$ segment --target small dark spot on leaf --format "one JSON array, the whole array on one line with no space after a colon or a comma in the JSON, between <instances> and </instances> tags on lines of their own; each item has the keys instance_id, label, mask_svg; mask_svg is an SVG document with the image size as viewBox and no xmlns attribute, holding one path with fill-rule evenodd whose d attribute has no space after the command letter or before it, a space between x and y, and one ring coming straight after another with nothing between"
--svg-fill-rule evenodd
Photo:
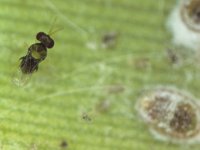
<instances>
[{"instance_id":1,"label":"small dark spot on leaf","mask_svg":"<svg viewBox=\"0 0 200 150\"><path fill-rule=\"evenodd\" d=\"M67 148L68 146L68 144L66 140L62 140L60 144L60 147L63 148Z\"/></svg>"},{"instance_id":2,"label":"small dark spot on leaf","mask_svg":"<svg viewBox=\"0 0 200 150\"><path fill-rule=\"evenodd\" d=\"M87 122L91 122L92 120L90 116L86 113L83 113L82 115L82 119Z\"/></svg>"},{"instance_id":3,"label":"small dark spot on leaf","mask_svg":"<svg viewBox=\"0 0 200 150\"><path fill-rule=\"evenodd\" d=\"M109 32L105 33L102 37L102 41L101 39L102 43L102 47L107 49L112 48L114 48L115 47L117 43L118 33L114 32Z\"/></svg>"},{"instance_id":4,"label":"small dark spot on leaf","mask_svg":"<svg viewBox=\"0 0 200 150\"><path fill-rule=\"evenodd\" d=\"M171 49L167 49L166 51L167 53L167 57L170 63L173 64L177 64L179 59L176 53Z\"/></svg>"}]
</instances>

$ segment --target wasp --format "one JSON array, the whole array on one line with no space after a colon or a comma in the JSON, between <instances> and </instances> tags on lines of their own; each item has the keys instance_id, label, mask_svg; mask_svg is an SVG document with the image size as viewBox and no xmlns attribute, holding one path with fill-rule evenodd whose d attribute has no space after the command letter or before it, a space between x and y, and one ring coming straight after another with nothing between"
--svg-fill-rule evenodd
<instances>
[{"instance_id":1,"label":"wasp","mask_svg":"<svg viewBox=\"0 0 200 150\"><path fill-rule=\"evenodd\" d=\"M53 48L55 43L53 39L51 38L49 34L47 34L44 32L38 32L36 35L36 40L37 38L38 42L34 43L28 47L27 52L25 56L20 57L19 72L17 76L21 76L20 77L16 77L14 78L14 82L18 85L24 85L28 79L29 77L29 75L31 75L38 70L39 66L40 63L45 60L47 56L47 50Z\"/></svg>"},{"instance_id":2,"label":"wasp","mask_svg":"<svg viewBox=\"0 0 200 150\"><path fill-rule=\"evenodd\" d=\"M47 34L43 32L38 32L36 36L36 39L40 42L32 44L30 47L29 47L26 55L20 58L21 61L20 66L21 72L24 74L31 74L36 71L38 70L39 64L41 62L47 57L47 49L53 48L54 46L54 40Z\"/></svg>"}]
</instances>

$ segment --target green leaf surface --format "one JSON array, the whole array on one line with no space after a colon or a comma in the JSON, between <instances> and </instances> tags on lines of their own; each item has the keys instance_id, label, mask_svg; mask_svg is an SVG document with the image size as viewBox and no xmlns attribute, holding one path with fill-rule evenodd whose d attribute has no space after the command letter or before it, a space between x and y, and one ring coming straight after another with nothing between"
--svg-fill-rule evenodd
<instances>
[{"instance_id":1,"label":"green leaf surface","mask_svg":"<svg viewBox=\"0 0 200 150\"><path fill-rule=\"evenodd\" d=\"M66 149L72 150L182 150L183 146L158 141L153 138L147 127L136 114L135 107L135 103L142 88L160 85L170 85L187 90L197 96L200 96L198 89L199 81L199 70L192 64L183 65L178 68L173 68L166 56L166 49L171 46L170 41L171 37L165 26L167 17L173 6L177 2L170 0L55 0L34 0L0 0L0 43L1 47L0 64L0 144L3 150L56 150L65 149L60 147L62 140L67 141L68 145ZM53 29L64 28L53 35L55 42L55 47L48 50L48 55L45 61L40 64L38 72L34 73L31 77L28 84L22 87L18 87L12 83L13 78L17 72L19 63L19 58L26 54L28 46L36 41L35 38L36 33L40 31L48 32L53 25ZM118 34L116 45L112 48L105 49L101 46L102 36L106 33L114 32ZM199 146L195 145L189 148L183 147L186 149L198 150ZM192 78L187 79L191 74ZM57 21L53 23L55 17Z\"/></svg>"}]
</instances>

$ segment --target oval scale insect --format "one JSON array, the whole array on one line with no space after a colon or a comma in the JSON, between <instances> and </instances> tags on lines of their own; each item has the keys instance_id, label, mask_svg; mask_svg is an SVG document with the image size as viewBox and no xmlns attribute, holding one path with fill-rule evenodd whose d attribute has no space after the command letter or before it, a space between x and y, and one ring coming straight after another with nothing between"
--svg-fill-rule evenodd
<instances>
[{"instance_id":1,"label":"oval scale insect","mask_svg":"<svg viewBox=\"0 0 200 150\"><path fill-rule=\"evenodd\" d=\"M180 10L180 14L183 21L189 29L193 30L197 32L200 32L200 0L182 0L181 3L180 8L181 6Z\"/></svg>"},{"instance_id":2,"label":"oval scale insect","mask_svg":"<svg viewBox=\"0 0 200 150\"><path fill-rule=\"evenodd\" d=\"M140 117L148 124L150 130L156 138L160 140L169 141L175 143L189 143L189 144L193 143L200 142L200 107L195 99L190 95L183 91L180 91L174 88L165 88L161 87L150 90L147 90L138 100L136 108L139 113Z\"/></svg>"}]
</instances>

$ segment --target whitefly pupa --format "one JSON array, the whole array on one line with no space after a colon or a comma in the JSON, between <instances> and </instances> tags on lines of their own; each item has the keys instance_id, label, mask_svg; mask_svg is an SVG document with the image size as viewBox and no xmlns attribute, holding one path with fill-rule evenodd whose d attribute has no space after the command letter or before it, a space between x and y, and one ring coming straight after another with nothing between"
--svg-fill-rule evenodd
<instances>
[{"instance_id":1,"label":"whitefly pupa","mask_svg":"<svg viewBox=\"0 0 200 150\"><path fill-rule=\"evenodd\" d=\"M181 91L175 88L167 87L160 87L152 89L146 90L138 99L136 104L136 108L138 112L140 117L148 126L152 134L156 139L169 142L182 144L183 143L191 144L195 143L200 142L200 108L198 104L198 100L191 95L184 91Z\"/></svg>"},{"instance_id":2,"label":"whitefly pupa","mask_svg":"<svg viewBox=\"0 0 200 150\"><path fill-rule=\"evenodd\" d=\"M180 11L181 17L183 21L186 25L186 26L192 30L197 31L195 32L200 32L200 25L199 27L200 23L200 0L182 0L180 6Z\"/></svg>"},{"instance_id":3,"label":"whitefly pupa","mask_svg":"<svg viewBox=\"0 0 200 150\"><path fill-rule=\"evenodd\" d=\"M173 43L180 46L183 46L192 50L199 51L200 44L200 0L178 0L178 1L175 5L173 10L172 10L168 19L167 22L168 29L169 29L173 36Z\"/></svg>"}]
</instances>

